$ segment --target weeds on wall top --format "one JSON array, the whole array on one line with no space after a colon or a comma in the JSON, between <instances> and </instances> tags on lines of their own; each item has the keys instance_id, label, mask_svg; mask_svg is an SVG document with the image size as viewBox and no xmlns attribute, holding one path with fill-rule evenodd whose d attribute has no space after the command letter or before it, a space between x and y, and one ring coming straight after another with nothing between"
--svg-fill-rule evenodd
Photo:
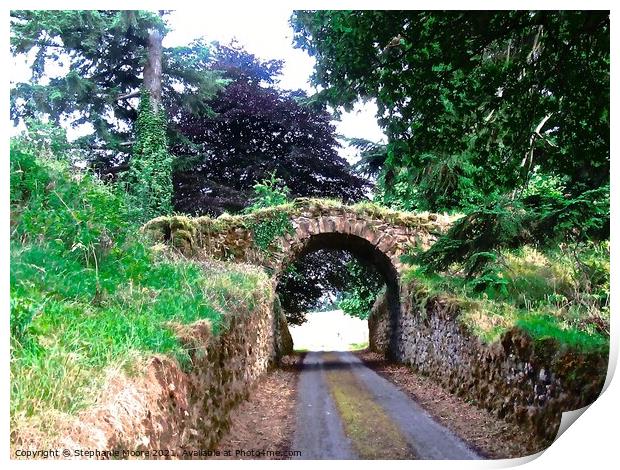
<instances>
[{"instance_id":1,"label":"weeds on wall top","mask_svg":"<svg viewBox=\"0 0 620 470\"><path fill-rule=\"evenodd\" d=\"M289 214L283 211L274 211L265 215L260 220L252 221L248 228L252 231L255 244L262 251L267 252L275 239L288 233L292 234L294 230ZM289 190L280 179L276 177L274 171L269 178L255 184L254 189L255 195L252 205L246 209L246 213L252 213L265 208L277 206L287 203L289 200Z\"/></svg>"},{"instance_id":2,"label":"weeds on wall top","mask_svg":"<svg viewBox=\"0 0 620 470\"><path fill-rule=\"evenodd\" d=\"M528 246L489 253L484 269L475 276L465 277L465 262L454 263L444 272L430 272L425 267L413 265L404 275L404 283L414 284L418 303L423 311L427 301L437 295L452 300L460 309L459 320L465 324L484 341L495 342L505 331L516 326L530 334L536 341L551 338L560 343L584 350L605 350L609 344L610 319L609 242L591 242L580 245L561 245L555 249L544 249Z\"/></svg>"}]
</instances>

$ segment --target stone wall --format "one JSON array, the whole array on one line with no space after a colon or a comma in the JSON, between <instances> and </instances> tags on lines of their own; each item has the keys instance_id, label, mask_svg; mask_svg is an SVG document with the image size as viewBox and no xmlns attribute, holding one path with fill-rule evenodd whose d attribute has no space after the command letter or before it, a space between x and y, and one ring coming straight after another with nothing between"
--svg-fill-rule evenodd
<instances>
[{"instance_id":1,"label":"stone wall","mask_svg":"<svg viewBox=\"0 0 620 470\"><path fill-rule=\"evenodd\" d=\"M607 372L608 358L606 354L579 352L560 345L552 339L535 341L516 327L504 333L499 341L486 345L457 320L461 309L448 299L430 298L422 309L410 298L401 300L405 306L398 323L398 359L424 375L431 377L452 392L464 397L493 412L499 417L517 423L532 432L534 438L550 443L556 436L562 412L581 408L593 402L601 392ZM389 313L384 299L378 299L369 318L370 345L375 351L386 353L388 346Z\"/></svg>"},{"instance_id":2,"label":"stone wall","mask_svg":"<svg viewBox=\"0 0 620 470\"><path fill-rule=\"evenodd\" d=\"M368 319L369 335L369 349L387 356L388 352L389 346L389 308L387 298L384 291L384 293L378 296L372 308Z\"/></svg>"},{"instance_id":3,"label":"stone wall","mask_svg":"<svg viewBox=\"0 0 620 470\"><path fill-rule=\"evenodd\" d=\"M459 309L452 303L439 299L430 299L421 309L408 287L401 282L403 267L401 255L410 248L427 249L453 222L452 218L435 214L400 213L366 205L347 206L333 201L299 199L290 204L261 210L251 214L212 218L163 217L152 220L142 228L154 240L171 244L188 257L242 260L266 267L272 274L274 289L284 268L301 254L318 249L344 249L376 266L387 281L387 298L378 301L369 321L370 343L373 348L412 365L416 370L433 377L453 392L463 395L503 417L531 428L534 435L546 439L553 438L562 412L582 407L592 402L598 395L604 382L607 366L607 356L582 354L563 348L551 341L534 341L517 329L506 332L499 342L489 345L483 344L457 321ZM274 238L268 250L259 250L254 240L253 227L277 218L282 212L288 215L291 231Z\"/></svg>"},{"instance_id":4,"label":"stone wall","mask_svg":"<svg viewBox=\"0 0 620 470\"><path fill-rule=\"evenodd\" d=\"M73 458L79 449L92 451L131 450L134 454L117 456L113 458L191 458L184 450L189 451L213 449L229 425L229 414L232 408L246 397L251 386L280 356L292 350L292 343L288 344L285 338L290 337L285 320L279 311L273 309L273 297L260 299L253 311L229 316L226 331L214 336L207 320L175 327L177 335L191 352L191 370L184 370L177 361L168 356L159 355L151 357L144 365L144 371L131 378L119 371L109 376L97 407L83 411L78 417L70 418L65 416L62 423L54 423L60 437L54 442L45 441L45 448L69 449ZM14 449L43 449L43 436L20 435L12 443ZM174 455L166 452L161 455L145 454L155 449L172 451Z\"/></svg>"},{"instance_id":5,"label":"stone wall","mask_svg":"<svg viewBox=\"0 0 620 470\"><path fill-rule=\"evenodd\" d=\"M273 304L275 340L275 355L277 359L292 353L294 348L293 340L289 330L285 314L281 307L280 299L276 294L275 296Z\"/></svg>"}]
</instances>

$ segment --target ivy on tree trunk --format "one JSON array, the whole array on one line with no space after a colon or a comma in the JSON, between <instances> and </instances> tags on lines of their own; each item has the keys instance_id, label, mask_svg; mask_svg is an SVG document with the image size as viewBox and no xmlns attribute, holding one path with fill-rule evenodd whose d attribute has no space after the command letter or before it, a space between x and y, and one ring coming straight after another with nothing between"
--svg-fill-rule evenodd
<instances>
[{"instance_id":1,"label":"ivy on tree trunk","mask_svg":"<svg viewBox=\"0 0 620 470\"><path fill-rule=\"evenodd\" d=\"M162 35L158 30L152 29L149 33L147 62L144 69L144 81L136 125L136 141L130 163L129 180L129 192L133 196L135 205L141 211L140 218L145 221L156 216L172 213L172 158L168 150L166 116L161 104L162 98L161 78L162 74Z\"/></svg>"},{"instance_id":2,"label":"ivy on tree trunk","mask_svg":"<svg viewBox=\"0 0 620 470\"><path fill-rule=\"evenodd\" d=\"M164 110L160 107L157 109L149 91L143 88L136 126L136 140L130 164L128 189L136 207L141 210L140 219L145 221L156 216L170 214L172 210L172 158L168 150L166 131L166 119Z\"/></svg>"}]
</instances>

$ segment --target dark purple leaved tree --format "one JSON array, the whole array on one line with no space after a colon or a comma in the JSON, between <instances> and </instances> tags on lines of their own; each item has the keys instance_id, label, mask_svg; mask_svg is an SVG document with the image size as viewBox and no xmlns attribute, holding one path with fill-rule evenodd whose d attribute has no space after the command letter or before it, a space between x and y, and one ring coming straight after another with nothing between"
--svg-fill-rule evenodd
<instances>
[{"instance_id":1,"label":"dark purple leaved tree","mask_svg":"<svg viewBox=\"0 0 620 470\"><path fill-rule=\"evenodd\" d=\"M175 176L175 208L184 213L217 215L225 211L236 212L247 206L252 196L252 185L274 173L289 187L292 196L340 198L348 203L362 199L368 187L368 182L353 172L349 164L338 153L339 144L329 115L324 108L314 103L301 91L284 91L276 87L282 64L278 61L263 61L235 46L218 46L215 51L213 69L221 71L232 82L207 104L216 114L192 114L180 111L173 114L172 122L177 134L184 137L172 143L171 150L177 159L177 170Z\"/></svg>"}]
</instances>

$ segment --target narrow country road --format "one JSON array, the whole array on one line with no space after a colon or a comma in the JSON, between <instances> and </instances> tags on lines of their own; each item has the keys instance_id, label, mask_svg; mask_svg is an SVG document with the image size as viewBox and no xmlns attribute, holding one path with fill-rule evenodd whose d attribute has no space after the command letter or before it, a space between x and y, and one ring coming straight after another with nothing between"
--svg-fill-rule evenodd
<instances>
[{"instance_id":1,"label":"narrow country road","mask_svg":"<svg viewBox=\"0 0 620 470\"><path fill-rule=\"evenodd\" d=\"M461 440L443 426L435 421L417 404L392 384L367 367L353 354L346 352L308 352L305 358L299 379L296 427L292 449L302 452L298 459L474 459L481 458Z\"/></svg>"}]
</instances>

